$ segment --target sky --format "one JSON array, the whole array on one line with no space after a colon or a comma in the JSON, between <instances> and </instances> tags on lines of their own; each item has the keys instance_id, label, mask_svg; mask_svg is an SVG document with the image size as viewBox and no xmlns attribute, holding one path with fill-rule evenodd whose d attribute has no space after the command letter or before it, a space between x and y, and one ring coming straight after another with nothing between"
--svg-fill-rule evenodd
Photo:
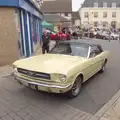
<instances>
[{"instance_id":1,"label":"sky","mask_svg":"<svg viewBox=\"0 0 120 120\"><path fill-rule=\"evenodd\" d=\"M75 11L79 10L80 6L84 1L85 0L72 0L72 5L73 11Z\"/></svg>"}]
</instances>

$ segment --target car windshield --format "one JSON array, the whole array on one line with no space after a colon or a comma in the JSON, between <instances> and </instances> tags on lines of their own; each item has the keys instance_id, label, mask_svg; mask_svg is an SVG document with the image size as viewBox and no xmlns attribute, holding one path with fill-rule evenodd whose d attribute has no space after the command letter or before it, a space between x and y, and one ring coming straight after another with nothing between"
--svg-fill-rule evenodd
<instances>
[{"instance_id":1,"label":"car windshield","mask_svg":"<svg viewBox=\"0 0 120 120\"><path fill-rule=\"evenodd\" d=\"M89 46L81 44L72 44L66 43L68 44L64 43L61 43L58 45L53 49L52 49L50 53L55 54L63 54L75 56L87 57L88 55Z\"/></svg>"}]
</instances>

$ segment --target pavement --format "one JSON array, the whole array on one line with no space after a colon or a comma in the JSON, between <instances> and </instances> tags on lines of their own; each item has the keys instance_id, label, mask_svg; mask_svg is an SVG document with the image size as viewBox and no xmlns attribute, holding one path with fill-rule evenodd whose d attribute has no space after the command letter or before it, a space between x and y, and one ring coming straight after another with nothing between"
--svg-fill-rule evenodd
<instances>
[{"instance_id":1,"label":"pavement","mask_svg":"<svg viewBox=\"0 0 120 120\"><path fill-rule=\"evenodd\" d=\"M120 89L112 98L112 99L107 102L95 115L98 119L99 117L99 120L120 120Z\"/></svg>"},{"instance_id":2,"label":"pavement","mask_svg":"<svg viewBox=\"0 0 120 120\"><path fill-rule=\"evenodd\" d=\"M20 85L15 81L11 75L12 71L12 67L8 66L0 67L0 120L120 120L120 87L119 75L120 67L119 63L120 59L120 55L116 53L120 50L119 44L120 45L117 41L113 41L109 43L108 41L92 40L92 42L97 43L99 43L103 45L104 49L112 51L111 52L111 56L110 56L108 65L105 73L100 75L97 75L90 80L83 86L83 90L82 92L77 98L68 100L64 95L48 94L43 92L35 91Z\"/></svg>"},{"instance_id":3,"label":"pavement","mask_svg":"<svg viewBox=\"0 0 120 120\"><path fill-rule=\"evenodd\" d=\"M62 104L52 99L47 100L49 95L45 93L40 93L37 91L32 90L28 88L24 87L20 85L15 81L11 75L11 73L9 70L9 66L7 66L0 68L2 72L3 71L5 70L6 71L5 75L4 72L1 77L0 75L0 120L88 120L94 116L90 114L78 109L74 108L71 106L66 104ZM46 97L43 95L46 94ZM50 95L53 96L54 98L54 95ZM10 76L5 76L8 75Z\"/></svg>"}]
</instances>

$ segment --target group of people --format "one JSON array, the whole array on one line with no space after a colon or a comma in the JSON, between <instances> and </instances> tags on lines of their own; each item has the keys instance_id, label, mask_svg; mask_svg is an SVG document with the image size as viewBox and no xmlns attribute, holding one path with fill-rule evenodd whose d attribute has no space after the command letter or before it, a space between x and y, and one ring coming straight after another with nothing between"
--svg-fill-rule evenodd
<instances>
[{"instance_id":1,"label":"group of people","mask_svg":"<svg viewBox=\"0 0 120 120\"><path fill-rule=\"evenodd\" d=\"M42 52L44 55L47 51L48 54L49 50L50 36L49 32L45 31L44 30L42 37ZM82 38L82 33L83 35L82 31L83 33L82 29L80 29L79 27L74 30L67 28L63 28L61 32L65 34L68 33L70 34L68 35L75 37ZM57 39L56 42L58 42Z\"/></svg>"}]
</instances>

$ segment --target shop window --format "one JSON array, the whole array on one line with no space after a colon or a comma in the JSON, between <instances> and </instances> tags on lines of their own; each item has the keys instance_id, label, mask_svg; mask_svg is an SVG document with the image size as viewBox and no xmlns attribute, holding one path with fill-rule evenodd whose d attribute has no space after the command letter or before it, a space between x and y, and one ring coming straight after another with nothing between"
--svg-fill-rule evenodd
<instances>
[{"instance_id":1,"label":"shop window","mask_svg":"<svg viewBox=\"0 0 120 120\"><path fill-rule=\"evenodd\" d=\"M32 34L33 48L35 52L37 48L40 47L40 41L41 37L40 28L40 20L33 16L31 17L32 29Z\"/></svg>"},{"instance_id":2,"label":"shop window","mask_svg":"<svg viewBox=\"0 0 120 120\"><path fill-rule=\"evenodd\" d=\"M24 55L24 51L22 39L21 34L21 30L20 19L20 15L19 10L15 9L15 13L14 11L15 15L14 13L15 17L16 29L17 37L18 47L19 53L19 57L25 56Z\"/></svg>"}]
</instances>

